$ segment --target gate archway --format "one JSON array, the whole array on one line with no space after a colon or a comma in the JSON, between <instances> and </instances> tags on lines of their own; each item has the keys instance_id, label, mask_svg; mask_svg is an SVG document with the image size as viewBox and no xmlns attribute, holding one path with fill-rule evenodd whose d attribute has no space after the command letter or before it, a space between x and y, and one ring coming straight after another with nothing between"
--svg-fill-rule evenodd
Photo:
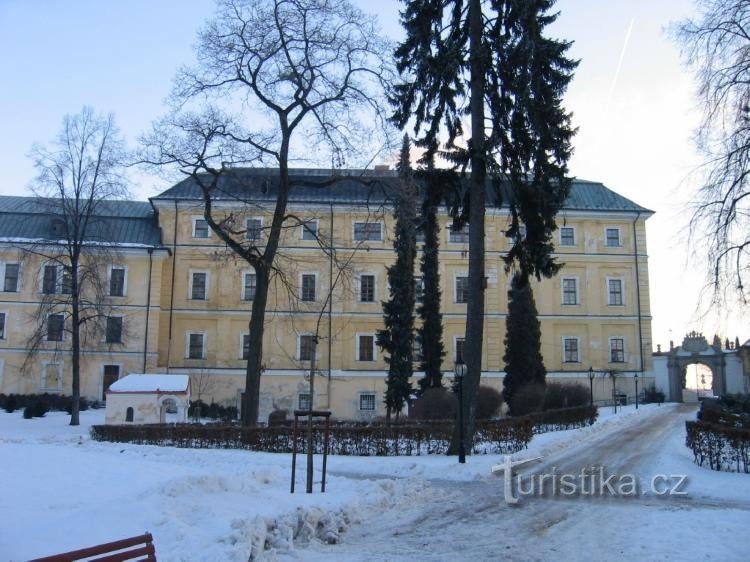
<instances>
[{"instance_id":1,"label":"gate archway","mask_svg":"<svg viewBox=\"0 0 750 562\"><path fill-rule=\"evenodd\" d=\"M693 331L685 336L681 346L671 348L668 357L669 401L683 402L682 391L686 386L686 371L688 366L692 364L703 364L711 370L713 375L711 387L714 395L719 395L726 392L726 363L724 354L720 346L716 347L709 344L703 334Z\"/></svg>"}]
</instances>

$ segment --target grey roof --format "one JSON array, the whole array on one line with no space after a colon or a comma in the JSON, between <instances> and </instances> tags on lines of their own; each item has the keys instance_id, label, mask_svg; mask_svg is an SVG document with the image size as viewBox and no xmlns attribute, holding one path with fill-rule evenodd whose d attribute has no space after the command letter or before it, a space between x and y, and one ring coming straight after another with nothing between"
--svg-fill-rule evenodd
<instances>
[{"instance_id":1,"label":"grey roof","mask_svg":"<svg viewBox=\"0 0 750 562\"><path fill-rule=\"evenodd\" d=\"M124 245L136 245L159 246L161 242L161 234L157 216L149 202L111 200L101 202L95 219L90 223L86 239L93 242L103 242ZM62 238L54 228L56 217L60 217L60 200L45 198L10 196L0 196L0 238L21 239L48 239L53 240Z\"/></svg>"},{"instance_id":2,"label":"grey roof","mask_svg":"<svg viewBox=\"0 0 750 562\"><path fill-rule=\"evenodd\" d=\"M373 204L388 203L388 195L397 185L397 173L391 170L364 171L357 170L291 169L290 176L292 187L289 201L297 203L313 203ZM214 200L253 202L275 201L278 187L278 169L260 168L238 168L221 175ZM581 210L652 213L653 212L616 193L600 183L577 179L573 179L569 196L564 208L568 210ZM152 198L152 201L167 200L199 200L202 196L199 184L192 178L186 178L162 193ZM493 205L498 195L493 183L487 180L487 199L489 205ZM500 185L500 195L506 203L512 196L508 182ZM209 175L201 175L201 179L209 180Z\"/></svg>"}]
</instances>

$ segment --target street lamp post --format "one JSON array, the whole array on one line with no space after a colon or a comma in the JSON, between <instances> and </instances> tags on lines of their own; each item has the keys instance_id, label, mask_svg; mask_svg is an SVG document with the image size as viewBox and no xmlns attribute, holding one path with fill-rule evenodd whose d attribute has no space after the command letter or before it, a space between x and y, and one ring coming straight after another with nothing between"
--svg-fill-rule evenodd
<instances>
[{"instance_id":1,"label":"street lamp post","mask_svg":"<svg viewBox=\"0 0 750 562\"><path fill-rule=\"evenodd\" d=\"M464 435L463 410L463 378L467 370L466 366L459 358L454 365L454 378L458 387L459 399L458 419L459 427L459 463L464 464L466 461Z\"/></svg>"},{"instance_id":2,"label":"street lamp post","mask_svg":"<svg viewBox=\"0 0 750 562\"><path fill-rule=\"evenodd\" d=\"M636 371L634 375L635 387L635 407L637 410L639 406L638 397L638 374Z\"/></svg>"},{"instance_id":3,"label":"street lamp post","mask_svg":"<svg viewBox=\"0 0 750 562\"><path fill-rule=\"evenodd\" d=\"M593 368L594 367L590 367L588 371L588 375L590 383L590 405L593 406L593 382L595 375Z\"/></svg>"},{"instance_id":4,"label":"street lamp post","mask_svg":"<svg viewBox=\"0 0 750 562\"><path fill-rule=\"evenodd\" d=\"M617 402L616 379L616 374L614 370L612 370L611 372L610 370L610 375L612 382L612 392L614 411L615 415L617 412Z\"/></svg>"}]
</instances>

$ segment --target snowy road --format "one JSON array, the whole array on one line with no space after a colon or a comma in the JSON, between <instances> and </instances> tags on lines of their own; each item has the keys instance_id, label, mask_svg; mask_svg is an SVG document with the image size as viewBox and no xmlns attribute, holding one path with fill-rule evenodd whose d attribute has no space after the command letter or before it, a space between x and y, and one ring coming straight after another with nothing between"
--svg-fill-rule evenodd
<instances>
[{"instance_id":1,"label":"snowy road","mask_svg":"<svg viewBox=\"0 0 750 562\"><path fill-rule=\"evenodd\" d=\"M716 484L715 473L691 471L679 490L687 495L657 495L679 483L674 462L665 453L684 445L684 420L694 414L694 404L667 408L623 427L616 425L597 433L585 434L573 445L544 458L540 463L519 468L527 493L543 474L575 475L578 494L570 495L553 494L549 479L543 494L519 495L518 505L507 505L503 493L503 478L495 475L472 481L431 480L424 498L393 511L372 514L364 523L352 526L343 536L340 544L328 546L317 543L280 555L285 560L630 560L693 560L698 559L747 560L750 543L744 530L750 518L750 502L745 492L732 501L725 492L713 496L706 482ZM637 479L637 493L631 495L591 493L601 489L595 475L615 475L614 483L628 483L630 475ZM662 473L663 477L652 488L652 479ZM748 487L750 480L732 480ZM718 475L718 479L742 475Z\"/></svg>"}]
</instances>

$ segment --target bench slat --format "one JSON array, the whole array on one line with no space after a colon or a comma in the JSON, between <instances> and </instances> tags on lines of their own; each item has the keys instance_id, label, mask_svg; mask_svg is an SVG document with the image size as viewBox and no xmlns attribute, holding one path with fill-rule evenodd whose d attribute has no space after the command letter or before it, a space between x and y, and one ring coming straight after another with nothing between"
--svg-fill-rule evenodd
<instances>
[{"instance_id":1,"label":"bench slat","mask_svg":"<svg viewBox=\"0 0 750 562\"><path fill-rule=\"evenodd\" d=\"M151 548L150 552L144 552L140 553L141 548L118 554L127 556L123 558L105 558L97 560L130 560L139 555L146 555L153 556L152 560L155 560L155 553L153 545L153 538L150 532L142 535L119 540L73 551L35 559L29 562L71 562L103 554L111 553L118 550L122 550L134 546L144 545L144 549Z\"/></svg>"}]
</instances>

